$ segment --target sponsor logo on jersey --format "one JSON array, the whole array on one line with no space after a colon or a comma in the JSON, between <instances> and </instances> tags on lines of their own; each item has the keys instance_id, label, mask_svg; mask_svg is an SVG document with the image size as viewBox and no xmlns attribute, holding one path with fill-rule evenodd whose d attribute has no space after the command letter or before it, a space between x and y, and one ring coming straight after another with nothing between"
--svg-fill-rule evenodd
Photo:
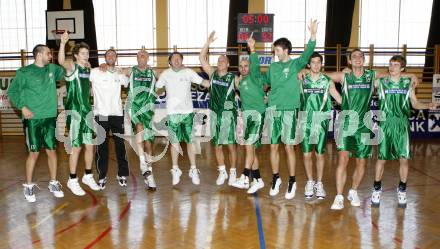
<instances>
[{"instance_id":1,"label":"sponsor logo on jersey","mask_svg":"<svg viewBox=\"0 0 440 249\"><path fill-rule=\"evenodd\" d=\"M150 77L134 77L134 80L137 81L150 81L153 79Z\"/></svg>"},{"instance_id":2,"label":"sponsor logo on jersey","mask_svg":"<svg viewBox=\"0 0 440 249\"><path fill-rule=\"evenodd\" d=\"M324 89L322 88L306 88L305 90L304 88L304 93L315 94L322 94L324 93Z\"/></svg>"},{"instance_id":3,"label":"sponsor logo on jersey","mask_svg":"<svg viewBox=\"0 0 440 249\"><path fill-rule=\"evenodd\" d=\"M370 89L370 84L349 84L348 87L350 89Z\"/></svg>"},{"instance_id":4,"label":"sponsor logo on jersey","mask_svg":"<svg viewBox=\"0 0 440 249\"><path fill-rule=\"evenodd\" d=\"M229 82L227 82L219 80L213 79L212 82L212 84L218 85L220 86L229 87Z\"/></svg>"},{"instance_id":5,"label":"sponsor logo on jersey","mask_svg":"<svg viewBox=\"0 0 440 249\"><path fill-rule=\"evenodd\" d=\"M80 73L77 75L81 78L85 78L88 79L90 77L90 73Z\"/></svg>"},{"instance_id":6,"label":"sponsor logo on jersey","mask_svg":"<svg viewBox=\"0 0 440 249\"><path fill-rule=\"evenodd\" d=\"M383 92L385 92L385 94L401 94L406 95L408 91L407 89L387 89Z\"/></svg>"}]
</instances>

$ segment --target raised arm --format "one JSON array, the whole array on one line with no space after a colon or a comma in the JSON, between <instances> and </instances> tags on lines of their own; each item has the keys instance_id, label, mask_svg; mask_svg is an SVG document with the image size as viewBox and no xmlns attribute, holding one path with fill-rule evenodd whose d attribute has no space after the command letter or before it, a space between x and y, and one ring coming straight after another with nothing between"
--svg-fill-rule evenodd
<instances>
[{"instance_id":1,"label":"raised arm","mask_svg":"<svg viewBox=\"0 0 440 249\"><path fill-rule=\"evenodd\" d=\"M69 35L67 31L65 31L61 36L60 49L59 47L58 58L58 62L62 67L66 69L66 73L68 74L74 70L74 64L72 60L66 60L65 57L65 46L69 40Z\"/></svg>"},{"instance_id":2,"label":"raised arm","mask_svg":"<svg viewBox=\"0 0 440 249\"><path fill-rule=\"evenodd\" d=\"M249 60L249 70L251 76L258 78L262 76L261 70L260 69L260 65L258 56L256 53L255 45L255 41L252 37L247 40L247 45L249 49L250 53Z\"/></svg>"},{"instance_id":3,"label":"raised arm","mask_svg":"<svg viewBox=\"0 0 440 249\"><path fill-rule=\"evenodd\" d=\"M210 78L213 72L213 68L211 67L207 58L208 51L210 44L216 40L215 35L215 31L212 31L208 37L207 40L202 49L200 52L199 59L203 69L208 75Z\"/></svg>"},{"instance_id":4,"label":"raised arm","mask_svg":"<svg viewBox=\"0 0 440 249\"><path fill-rule=\"evenodd\" d=\"M316 36L317 32L318 24L317 20L313 20L308 27L308 28L310 32L310 39L305 50L298 59L298 63L300 68L304 68L307 64L309 60L310 57L314 51L316 44Z\"/></svg>"},{"instance_id":5,"label":"raised arm","mask_svg":"<svg viewBox=\"0 0 440 249\"><path fill-rule=\"evenodd\" d=\"M338 91L337 91L333 81L330 82L329 91L330 95L335 99L338 104L341 104L342 102L342 98Z\"/></svg>"}]
</instances>

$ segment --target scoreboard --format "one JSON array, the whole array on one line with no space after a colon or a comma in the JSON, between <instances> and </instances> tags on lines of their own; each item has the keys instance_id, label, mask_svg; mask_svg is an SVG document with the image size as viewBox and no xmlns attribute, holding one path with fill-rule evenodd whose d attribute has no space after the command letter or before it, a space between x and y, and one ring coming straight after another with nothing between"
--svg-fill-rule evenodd
<instances>
[{"instance_id":1,"label":"scoreboard","mask_svg":"<svg viewBox=\"0 0 440 249\"><path fill-rule=\"evenodd\" d=\"M250 36L253 31L253 37L256 42L273 42L273 22L274 14L260 14L238 13L237 24L238 25L237 32L237 43L246 43L246 41Z\"/></svg>"}]
</instances>

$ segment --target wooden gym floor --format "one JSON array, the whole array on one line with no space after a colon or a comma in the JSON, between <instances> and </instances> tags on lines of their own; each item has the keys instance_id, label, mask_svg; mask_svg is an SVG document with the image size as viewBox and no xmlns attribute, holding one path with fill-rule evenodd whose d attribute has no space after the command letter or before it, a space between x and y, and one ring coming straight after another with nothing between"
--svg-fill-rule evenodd
<instances>
[{"instance_id":1,"label":"wooden gym floor","mask_svg":"<svg viewBox=\"0 0 440 249\"><path fill-rule=\"evenodd\" d=\"M412 140L412 156L408 186L408 208L398 209L395 191L398 181L398 163L387 163L383 183L384 191L380 208L370 208L369 201L373 179L374 159L369 161L364 180L359 190L362 203L361 207L353 207L346 201L344 211L329 210L335 194L335 183L334 176L337 157L334 145L328 142L327 161L323 180L328 196L324 201L305 201L303 196L305 179L301 153L297 150L297 181L299 185L294 199L289 201L284 199L286 177L285 156L281 150L281 176L284 180L281 193L273 199L268 195L271 178L268 146L263 146L258 152L260 157L262 174L266 186L256 195L248 195L243 191L225 185L220 187L215 185L217 173L212 146L208 143L202 144L202 154L197 156L197 162L201 172L201 186L193 186L186 173L189 167L186 157L180 164L184 172L179 185L173 188L169 171L171 161L169 153L153 167L158 187L157 192L146 192L138 167L138 160L132 149L128 152L131 171L128 187L122 188L115 182L116 163L112 152L110 161L109 182L105 191L95 192L85 187L87 195L83 197L76 197L65 187L65 198L57 199L47 191L48 175L46 156L42 153L35 170L34 179L42 189L37 192L37 202L32 204L25 202L21 185L24 180L24 165L27 154L23 137L4 137L0 142L0 248L201 248L219 248L223 249L246 248L440 248L440 140ZM67 154L63 151L63 146L59 146L58 153L59 180L65 186L68 174ZM241 174L245 151L240 148L238 169ZM158 153L164 148L164 144L157 138L155 149ZM354 165L352 160L349 167L349 177L345 195L351 182L350 178ZM83 175L83 164L80 163L79 176Z\"/></svg>"}]
</instances>

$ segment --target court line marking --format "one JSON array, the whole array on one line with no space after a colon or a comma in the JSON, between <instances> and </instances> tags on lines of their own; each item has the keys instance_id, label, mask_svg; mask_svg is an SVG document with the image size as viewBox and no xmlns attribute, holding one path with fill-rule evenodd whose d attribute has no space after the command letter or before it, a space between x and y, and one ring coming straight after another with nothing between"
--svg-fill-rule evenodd
<instances>
[{"instance_id":1,"label":"court line marking","mask_svg":"<svg viewBox=\"0 0 440 249\"><path fill-rule=\"evenodd\" d=\"M368 200L372 197L370 196L363 199L363 206L362 204L363 216L366 218L368 218L366 211ZM409 167L420 173L440 183L440 180L432 176L421 170L411 166ZM417 185L411 185L408 187L417 187L434 186L438 186L438 184L427 184L419 185L421 184ZM372 227L378 232L379 232L380 226L376 223L377 222L371 221ZM396 236L392 239L396 242L402 244L404 240ZM387 192L397 189L395 188L390 188L382 191L383 192ZM421 249L421 247L415 246L415 249ZM371 219L371 214L369 215L370 219Z\"/></svg>"},{"instance_id":2,"label":"court line marking","mask_svg":"<svg viewBox=\"0 0 440 249\"><path fill-rule=\"evenodd\" d=\"M45 222L56 214L58 213L68 205L69 205L69 202L65 202L67 203L64 203L51 212L50 214L45 217L40 221L31 227L33 229L37 228L39 226Z\"/></svg>"},{"instance_id":3,"label":"court line marking","mask_svg":"<svg viewBox=\"0 0 440 249\"><path fill-rule=\"evenodd\" d=\"M66 227L54 233L56 234L52 235L55 237L75 227L81 223L84 222L88 214L89 213L96 207L98 202L96 197L93 193L86 189L83 190L92 198L92 204L83 214L77 222L72 223ZM37 240L32 241L32 245L36 244L42 241L39 239Z\"/></svg>"},{"instance_id":4,"label":"court line marking","mask_svg":"<svg viewBox=\"0 0 440 249\"><path fill-rule=\"evenodd\" d=\"M258 232L259 236L259 240L260 248L262 249L266 249L265 242L264 231L262 225L262 220L261 216L259 200L257 192L253 194L254 198L255 210L255 215L256 213Z\"/></svg>"},{"instance_id":5,"label":"court line marking","mask_svg":"<svg viewBox=\"0 0 440 249\"><path fill-rule=\"evenodd\" d=\"M102 232L92 241L85 246L84 249L88 249L91 248L104 238L105 236L109 234L110 231L119 225L121 221L128 212L131 206L132 201L135 199L137 192L137 181L135 176L131 173L130 174L133 183L132 186L132 193L133 193L129 201L118 217L118 220L112 224L108 227Z\"/></svg>"}]
</instances>

